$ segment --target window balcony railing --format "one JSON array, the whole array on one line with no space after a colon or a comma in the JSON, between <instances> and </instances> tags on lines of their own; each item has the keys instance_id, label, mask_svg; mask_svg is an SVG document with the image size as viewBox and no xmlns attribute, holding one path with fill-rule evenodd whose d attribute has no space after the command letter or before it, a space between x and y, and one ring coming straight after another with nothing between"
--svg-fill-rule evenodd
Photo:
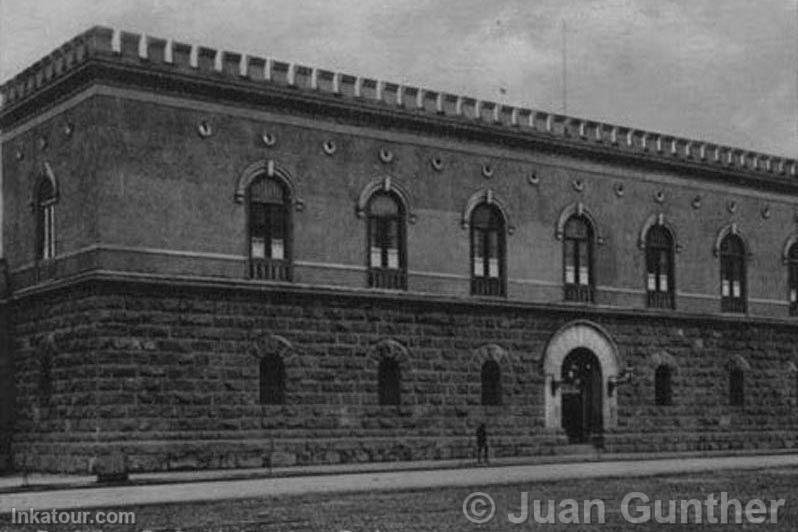
<instances>
[{"instance_id":1,"label":"window balcony railing","mask_svg":"<svg viewBox=\"0 0 798 532\"><path fill-rule=\"evenodd\" d=\"M579 302L594 302L594 292L593 287L589 285L573 284L566 284L564 288L564 298L566 301Z\"/></svg>"},{"instance_id":2,"label":"window balcony railing","mask_svg":"<svg viewBox=\"0 0 798 532\"><path fill-rule=\"evenodd\" d=\"M484 296L505 296L505 286L502 279L487 277L473 277L471 283L471 292L473 295Z\"/></svg>"},{"instance_id":3,"label":"window balcony railing","mask_svg":"<svg viewBox=\"0 0 798 532\"><path fill-rule=\"evenodd\" d=\"M292 266L290 261L266 259L250 259L250 276L254 279L282 281L288 282L292 281Z\"/></svg>"},{"instance_id":4,"label":"window balcony railing","mask_svg":"<svg viewBox=\"0 0 798 532\"><path fill-rule=\"evenodd\" d=\"M723 312L742 313L746 313L746 303L745 299L741 298L735 298L723 297L721 301L721 309Z\"/></svg>"},{"instance_id":5,"label":"window balcony railing","mask_svg":"<svg viewBox=\"0 0 798 532\"><path fill-rule=\"evenodd\" d=\"M665 292L649 291L647 294L647 307L654 308L671 309L675 308L674 296L672 292Z\"/></svg>"},{"instance_id":6,"label":"window balcony railing","mask_svg":"<svg viewBox=\"0 0 798 532\"><path fill-rule=\"evenodd\" d=\"M57 262L51 258L49 259L39 259L36 263L33 269L34 282L39 282L55 278L57 273Z\"/></svg>"},{"instance_id":7,"label":"window balcony railing","mask_svg":"<svg viewBox=\"0 0 798 532\"><path fill-rule=\"evenodd\" d=\"M377 288L397 290L407 290L407 275L405 271L401 269L383 268L370 268L368 271L368 286L372 288Z\"/></svg>"}]
</instances>

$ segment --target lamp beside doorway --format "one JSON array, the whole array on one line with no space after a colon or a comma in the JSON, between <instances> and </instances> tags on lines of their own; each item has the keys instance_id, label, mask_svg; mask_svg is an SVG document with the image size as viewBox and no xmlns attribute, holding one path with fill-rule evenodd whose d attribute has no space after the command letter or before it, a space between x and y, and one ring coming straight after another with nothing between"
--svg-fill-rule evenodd
<instances>
[{"instance_id":1,"label":"lamp beside doorway","mask_svg":"<svg viewBox=\"0 0 798 532\"><path fill-rule=\"evenodd\" d=\"M631 367L627 366L626 368L621 371L618 375L612 376L608 378L607 387L607 392L609 397L613 396L617 387L623 384L631 383L633 372Z\"/></svg>"},{"instance_id":2,"label":"lamp beside doorway","mask_svg":"<svg viewBox=\"0 0 798 532\"><path fill-rule=\"evenodd\" d=\"M561 380L557 380L553 373L548 373L547 376L550 382L550 390L551 396L556 396L557 392L564 382Z\"/></svg>"}]
</instances>

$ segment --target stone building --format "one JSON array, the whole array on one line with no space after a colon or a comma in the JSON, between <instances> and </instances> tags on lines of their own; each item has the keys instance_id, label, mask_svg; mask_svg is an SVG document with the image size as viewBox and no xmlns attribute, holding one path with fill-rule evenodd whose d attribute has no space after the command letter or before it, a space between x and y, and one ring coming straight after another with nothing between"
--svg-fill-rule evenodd
<instances>
[{"instance_id":1,"label":"stone building","mask_svg":"<svg viewBox=\"0 0 798 532\"><path fill-rule=\"evenodd\" d=\"M796 161L723 146L227 52L97 27L68 42L1 87L3 249L0 419L5 460L18 470L95 471L122 454L130 471L472 457L475 427L485 422L495 457L563 452L571 444L596 445L610 452L725 450L793 447L798 426L797 327L798 254L796 224L798 181Z\"/></svg>"}]
</instances>

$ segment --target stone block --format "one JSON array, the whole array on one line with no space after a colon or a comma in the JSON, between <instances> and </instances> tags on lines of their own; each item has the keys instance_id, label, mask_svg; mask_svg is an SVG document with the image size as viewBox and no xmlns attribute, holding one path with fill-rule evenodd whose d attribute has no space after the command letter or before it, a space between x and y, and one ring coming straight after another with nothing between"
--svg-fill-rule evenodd
<instances>
[{"instance_id":1,"label":"stone block","mask_svg":"<svg viewBox=\"0 0 798 532\"><path fill-rule=\"evenodd\" d=\"M268 456L268 462L271 467L285 467L297 465L297 456L293 453L282 451L273 451Z\"/></svg>"},{"instance_id":2,"label":"stone block","mask_svg":"<svg viewBox=\"0 0 798 532\"><path fill-rule=\"evenodd\" d=\"M94 466L94 472L97 476L98 482L119 482L127 480L129 471L126 455L122 451L110 449L111 450L102 450L100 455L96 459Z\"/></svg>"}]
</instances>

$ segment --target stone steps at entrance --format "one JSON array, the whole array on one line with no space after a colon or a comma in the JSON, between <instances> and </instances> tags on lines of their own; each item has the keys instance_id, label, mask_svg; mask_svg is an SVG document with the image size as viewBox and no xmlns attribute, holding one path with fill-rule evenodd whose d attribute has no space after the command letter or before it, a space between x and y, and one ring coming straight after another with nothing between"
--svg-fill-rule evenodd
<instances>
[{"instance_id":1,"label":"stone steps at entrance","mask_svg":"<svg viewBox=\"0 0 798 532\"><path fill-rule=\"evenodd\" d=\"M555 448L555 454L560 455L598 455L598 450L593 444L569 444Z\"/></svg>"}]
</instances>

